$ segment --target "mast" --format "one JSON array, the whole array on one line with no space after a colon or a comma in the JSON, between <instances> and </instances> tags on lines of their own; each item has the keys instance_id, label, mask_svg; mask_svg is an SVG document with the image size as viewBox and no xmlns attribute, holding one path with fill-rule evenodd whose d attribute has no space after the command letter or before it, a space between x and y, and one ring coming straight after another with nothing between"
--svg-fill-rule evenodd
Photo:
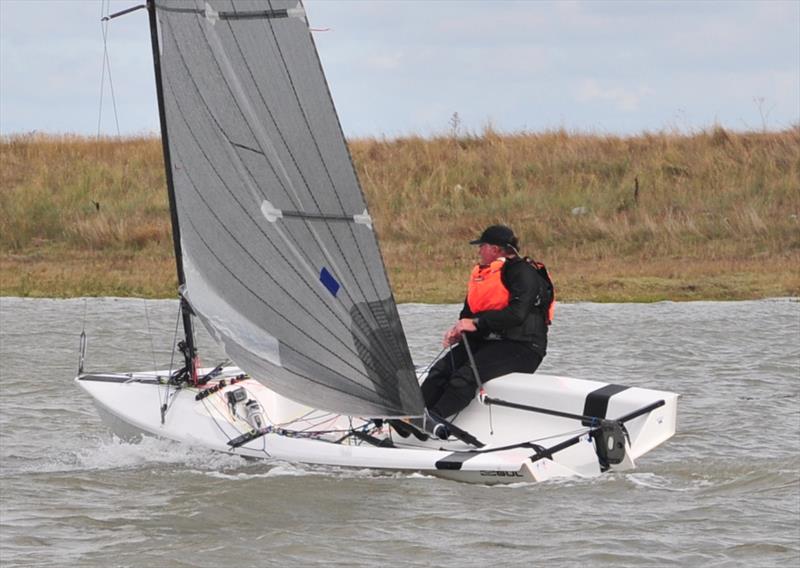
<instances>
[{"instance_id":1,"label":"mast","mask_svg":"<svg viewBox=\"0 0 800 568\"><path fill-rule=\"evenodd\" d=\"M179 287L180 302L185 340L178 345L185 358L185 371L191 374L190 378L195 379L193 362L195 357L194 337L191 307L185 299L182 291L185 284L185 277L180 239L179 221L177 211L167 127L160 62L160 48L158 38L157 21L155 0L147 0L155 76L163 152L170 209L173 241Z\"/></svg>"}]
</instances>

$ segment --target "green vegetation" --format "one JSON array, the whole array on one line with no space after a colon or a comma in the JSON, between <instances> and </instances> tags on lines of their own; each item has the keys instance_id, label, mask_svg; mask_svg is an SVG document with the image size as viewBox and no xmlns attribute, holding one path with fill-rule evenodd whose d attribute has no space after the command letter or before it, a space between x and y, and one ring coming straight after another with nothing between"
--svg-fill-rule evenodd
<instances>
[{"instance_id":1,"label":"green vegetation","mask_svg":"<svg viewBox=\"0 0 800 568\"><path fill-rule=\"evenodd\" d=\"M719 128L687 136L664 132L622 137L555 132L503 135L487 130L479 135L351 141L351 151L375 221L387 265L398 301L457 302L463 298L466 276L476 254L466 243L490 223L505 222L519 233L524 252L542 260L552 269L561 300L638 301L701 299L741 299L800 294L800 126L780 132L734 133ZM126 295L174 297L176 285L160 140L151 137L94 139L71 136L19 135L0 139L0 294L30 296Z\"/></svg>"}]
</instances>

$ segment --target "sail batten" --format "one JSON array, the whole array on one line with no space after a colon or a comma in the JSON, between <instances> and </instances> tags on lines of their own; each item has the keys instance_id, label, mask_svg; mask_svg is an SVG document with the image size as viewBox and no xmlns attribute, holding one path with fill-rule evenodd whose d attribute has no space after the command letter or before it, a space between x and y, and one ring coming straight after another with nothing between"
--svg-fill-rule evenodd
<instances>
[{"instance_id":1,"label":"sail batten","mask_svg":"<svg viewBox=\"0 0 800 568\"><path fill-rule=\"evenodd\" d=\"M200 319L238 365L279 393L316 408L363 416L404 416L422 413L421 394L372 225L301 5L297 1L229 0L193 1L155 0L162 40L161 53L165 113L169 127L177 212L183 228L180 239L186 275L185 296Z\"/></svg>"},{"instance_id":2,"label":"sail batten","mask_svg":"<svg viewBox=\"0 0 800 568\"><path fill-rule=\"evenodd\" d=\"M291 14L289 9L246 11L242 12L232 11L226 11L218 12L212 9L207 5L203 8L172 7L160 4L159 9L165 12L170 12L178 14L188 14L199 15L212 20L234 20L261 19L288 18Z\"/></svg>"}]
</instances>

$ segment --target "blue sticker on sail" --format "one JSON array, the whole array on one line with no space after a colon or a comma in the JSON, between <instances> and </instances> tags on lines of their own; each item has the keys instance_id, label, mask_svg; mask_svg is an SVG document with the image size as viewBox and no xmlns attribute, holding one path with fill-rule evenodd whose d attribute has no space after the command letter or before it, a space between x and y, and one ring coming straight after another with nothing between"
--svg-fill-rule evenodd
<instances>
[{"instance_id":1,"label":"blue sticker on sail","mask_svg":"<svg viewBox=\"0 0 800 568\"><path fill-rule=\"evenodd\" d=\"M320 280L322 283L335 298L338 291L341 287L339 283L329 271L324 267L320 270Z\"/></svg>"}]
</instances>

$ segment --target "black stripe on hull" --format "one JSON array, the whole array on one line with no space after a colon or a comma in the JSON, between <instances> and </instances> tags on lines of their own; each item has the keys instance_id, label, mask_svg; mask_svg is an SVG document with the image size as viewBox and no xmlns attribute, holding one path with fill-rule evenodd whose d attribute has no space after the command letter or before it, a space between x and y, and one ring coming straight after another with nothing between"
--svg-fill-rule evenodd
<instances>
[{"instance_id":1,"label":"black stripe on hull","mask_svg":"<svg viewBox=\"0 0 800 568\"><path fill-rule=\"evenodd\" d=\"M589 393L586 398L582 415L596 418L606 418L609 401L611 397L629 388L627 386L612 384L607 385ZM591 421L584 420L581 425L588 426L593 425Z\"/></svg>"},{"instance_id":2,"label":"black stripe on hull","mask_svg":"<svg viewBox=\"0 0 800 568\"><path fill-rule=\"evenodd\" d=\"M480 452L457 452L452 454L451 454L440 460L435 463L436 470L460 470L464 462L476 456L480 455Z\"/></svg>"}]
</instances>

